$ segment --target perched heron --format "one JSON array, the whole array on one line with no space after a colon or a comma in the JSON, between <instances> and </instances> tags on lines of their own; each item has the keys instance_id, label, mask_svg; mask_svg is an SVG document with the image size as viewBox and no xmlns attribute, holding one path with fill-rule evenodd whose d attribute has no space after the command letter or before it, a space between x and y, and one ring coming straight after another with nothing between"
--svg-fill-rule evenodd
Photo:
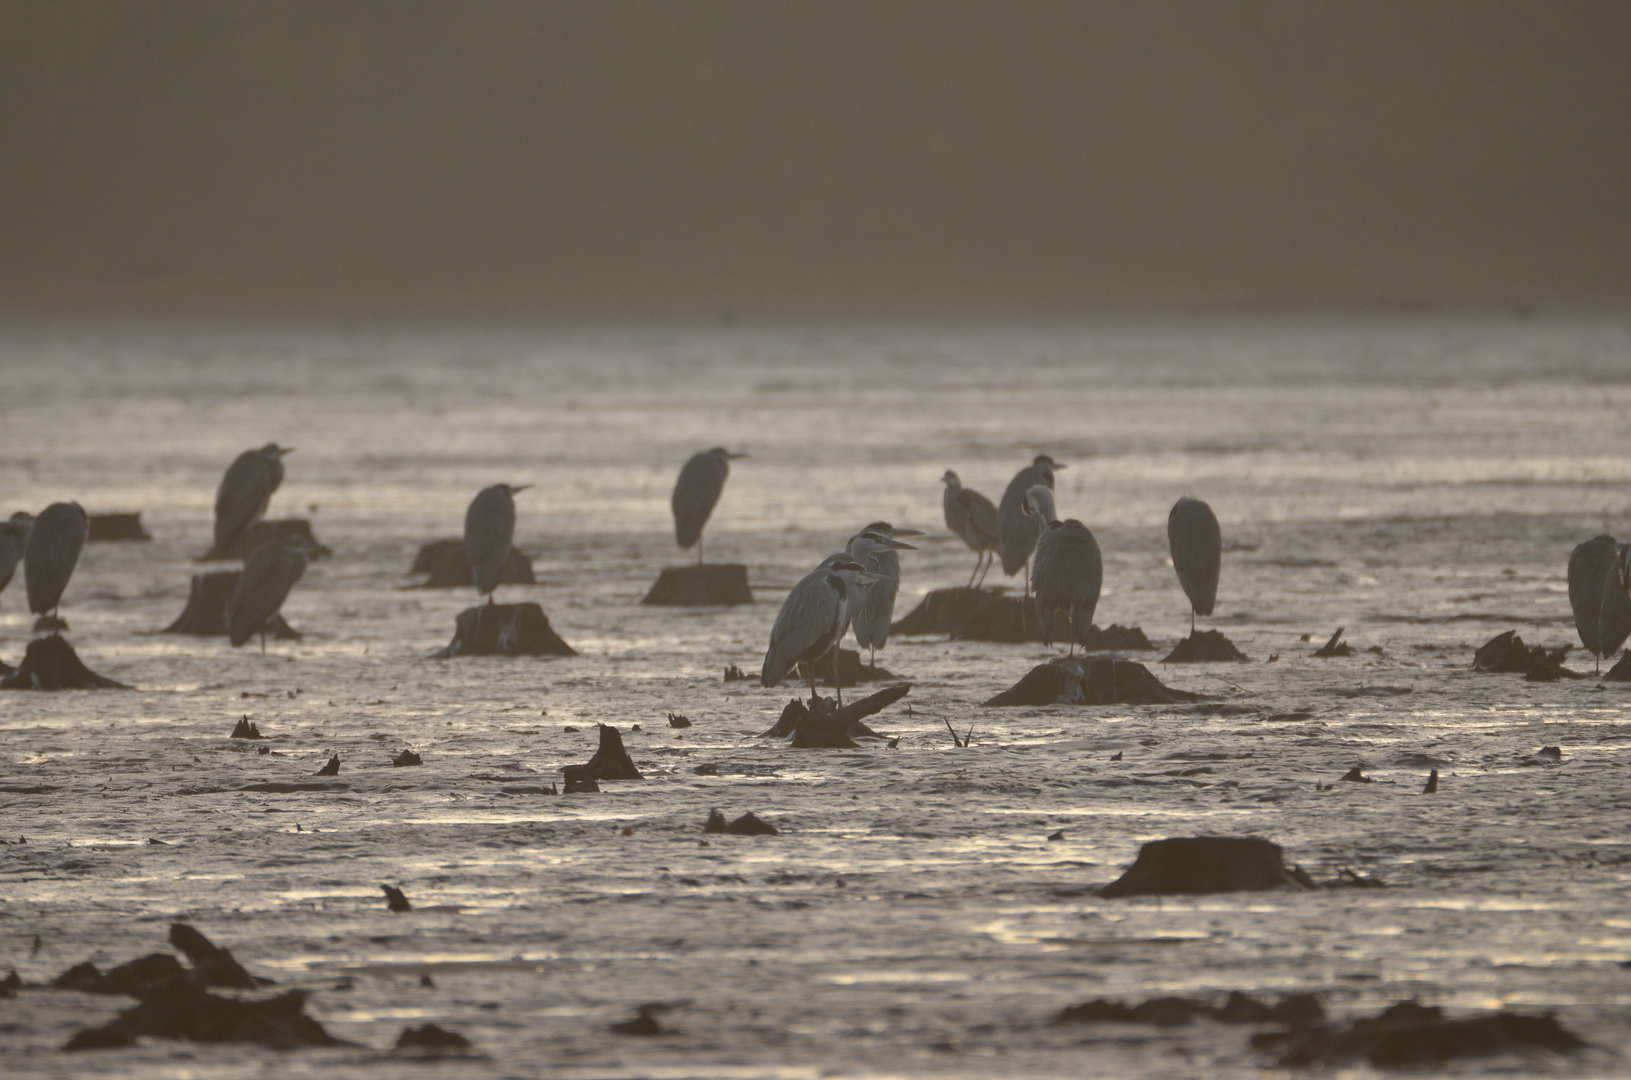
<instances>
[{"instance_id":1,"label":"perched heron","mask_svg":"<svg viewBox=\"0 0 1631 1080\"><path fill-rule=\"evenodd\" d=\"M945 488L943 495L943 507L946 524L977 556L976 565L967 588L975 588L975 575L983 585L984 575L1001 546L998 511L996 506L980 492L963 487L957 472L947 469L942 478Z\"/></svg>"},{"instance_id":2,"label":"perched heron","mask_svg":"<svg viewBox=\"0 0 1631 1080\"><path fill-rule=\"evenodd\" d=\"M0 526L0 591L4 590L13 578L17 566L23 559L27 539L34 519L32 515L20 511L13 514L9 521Z\"/></svg>"},{"instance_id":3,"label":"perched heron","mask_svg":"<svg viewBox=\"0 0 1631 1080\"><path fill-rule=\"evenodd\" d=\"M1168 530L1170 552L1179 581L1192 606L1192 636L1195 631L1195 616L1211 616L1214 610L1220 573L1222 544L1220 526L1210 506L1203 501L1186 496L1180 498L1169 513Z\"/></svg>"},{"instance_id":4,"label":"perched heron","mask_svg":"<svg viewBox=\"0 0 1631 1080\"><path fill-rule=\"evenodd\" d=\"M215 512L214 536L216 550L223 552L238 541L244 532L265 514L271 497L281 484L284 477L283 456L294 451L293 447L281 448L274 441L259 449L246 451L239 455L225 472L217 493Z\"/></svg>"},{"instance_id":5,"label":"perched heron","mask_svg":"<svg viewBox=\"0 0 1631 1080\"><path fill-rule=\"evenodd\" d=\"M266 623L280 611L292 588L304 574L311 545L301 536L291 536L282 541L268 541L258 546L246 561L228 606L227 615L230 644L235 647L241 646L258 633L264 656Z\"/></svg>"},{"instance_id":6,"label":"perched heron","mask_svg":"<svg viewBox=\"0 0 1631 1080\"><path fill-rule=\"evenodd\" d=\"M912 545L900 542L898 537L923 535L920 530L896 529L887 522L879 521L868 525L847 543L847 553L866 570L880 579L869 588L859 611L852 613L852 623L858 645L868 649L872 666L876 667L875 652L886 644L892 624L892 617L899 586L900 571L899 550L918 550Z\"/></svg>"},{"instance_id":7,"label":"perched heron","mask_svg":"<svg viewBox=\"0 0 1631 1080\"><path fill-rule=\"evenodd\" d=\"M671 505L675 521L676 540L681 550L687 550L694 544L698 546L698 565L703 563L702 532L722 493L723 487L729 475L729 461L746 457L745 453L731 452L723 447L715 447L692 456L682 468L672 494Z\"/></svg>"},{"instance_id":8,"label":"perched heron","mask_svg":"<svg viewBox=\"0 0 1631 1080\"><path fill-rule=\"evenodd\" d=\"M60 599L73 573L88 536L89 517L77 502L51 504L33 522L29 530L24 550L25 584L30 611L39 615L56 615Z\"/></svg>"},{"instance_id":9,"label":"perched heron","mask_svg":"<svg viewBox=\"0 0 1631 1080\"><path fill-rule=\"evenodd\" d=\"M1026 493L1025 510L1041 528L1035 547L1032 577L1038 620L1044 644L1052 646L1055 614L1060 608L1068 611L1072 638L1071 656L1077 643L1085 644L1101 592L1103 574L1101 553L1093 534L1081 521L1070 519L1062 522L1056 517L1052 488L1037 484Z\"/></svg>"},{"instance_id":10,"label":"perched heron","mask_svg":"<svg viewBox=\"0 0 1631 1080\"><path fill-rule=\"evenodd\" d=\"M852 617L864 601L863 591L877 578L846 554L827 557L815 570L795 584L783 604L772 627L769 645L761 672L761 685L768 688L778 685L799 662L807 663L813 704L816 699L814 664L830 651L834 657L834 678L838 704L842 705L841 682L838 663L839 645Z\"/></svg>"},{"instance_id":11,"label":"perched heron","mask_svg":"<svg viewBox=\"0 0 1631 1080\"><path fill-rule=\"evenodd\" d=\"M1600 619L1604 601L1609 595L1609 580L1617 571L1616 565L1618 554L1616 539L1607 534L1600 534L1574 547L1567 564L1568 594L1578 635L1586 649L1599 661L1604 654L1601 646Z\"/></svg>"},{"instance_id":12,"label":"perched heron","mask_svg":"<svg viewBox=\"0 0 1631 1080\"><path fill-rule=\"evenodd\" d=\"M1040 485L1051 490L1054 486L1054 471L1067 467L1046 455L1038 455L1030 466L1019 471L1007 486L1001 499L998 512L1000 554L1004 575L1011 577L1022 569L1026 569L1025 598L1031 595L1029 561L1042 527L1026 510L1026 495L1032 487Z\"/></svg>"},{"instance_id":13,"label":"perched heron","mask_svg":"<svg viewBox=\"0 0 1631 1080\"><path fill-rule=\"evenodd\" d=\"M1615 543L1614 548L1614 559L1604 577L1597 631L1599 656L1605 659L1617 652L1631 634L1631 583L1631 544Z\"/></svg>"},{"instance_id":14,"label":"perched heron","mask_svg":"<svg viewBox=\"0 0 1631 1080\"><path fill-rule=\"evenodd\" d=\"M501 484L481 489L467 508L464 526L464 547L478 595L487 595L491 604L503 568L511 555L516 518L513 495L532 486Z\"/></svg>"}]
</instances>

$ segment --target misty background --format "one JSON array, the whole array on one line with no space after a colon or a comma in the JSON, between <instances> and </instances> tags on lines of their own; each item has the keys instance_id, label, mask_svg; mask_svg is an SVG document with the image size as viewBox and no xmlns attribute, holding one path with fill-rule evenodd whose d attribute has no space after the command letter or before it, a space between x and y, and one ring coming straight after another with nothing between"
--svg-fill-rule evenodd
<instances>
[{"instance_id":1,"label":"misty background","mask_svg":"<svg viewBox=\"0 0 1631 1080\"><path fill-rule=\"evenodd\" d=\"M23 314L199 312L450 315L986 314L1112 310L1480 305L1622 307L1631 299L1631 4L1574 2L1213 3L875 2L506 3L6 1L0 17L0 310Z\"/></svg>"}]
</instances>

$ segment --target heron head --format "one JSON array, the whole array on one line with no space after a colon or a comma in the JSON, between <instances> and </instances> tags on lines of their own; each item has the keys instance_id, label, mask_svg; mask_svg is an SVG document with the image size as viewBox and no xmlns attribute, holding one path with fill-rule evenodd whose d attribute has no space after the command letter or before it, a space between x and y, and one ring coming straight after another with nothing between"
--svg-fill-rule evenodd
<instances>
[{"instance_id":1,"label":"heron head","mask_svg":"<svg viewBox=\"0 0 1631 1080\"><path fill-rule=\"evenodd\" d=\"M1045 526L1057 520L1055 511L1053 493L1049 487L1040 484L1033 486L1027 491L1023 508L1026 515L1037 520Z\"/></svg>"},{"instance_id":2,"label":"heron head","mask_svg":"<svg viewBox=\"0 0 1631 1080\"><path fill-rule=\"evenodd\" d=\"M262 448L262 453L279 458L295 451L296 447L280 447L276 442L270 442Z\"/></svg>"},{"instance_id":3,"label":"heron head","mask_svg":"<svg viewBox=\"0 0 1631 1080\"><path fill-rule=\"evenodd\" d=\"M941 478L942 483L950 485L960 486L960 479L958 475L954 470L947 469Z\"/></svg>"},{"instance_id":4,"label":"heron head","mask_svg":"<svg viewBox=\"0 0 1631 1080\"><path fill-rule=\"evenodd\" d=\"M867 541L872 547L882 550L918 550L915 546L901 542L887 533L870 527L857 535L851 543L860 540ZM914 531L911 535L920 535Z\"/></svg>"},{"instance_id":5,"label":"heron head","mask_svg":"<svg viewBox=\"0 0 1631 1080\"><path fill-rule=\"evenodd\" d=\"M744 452L732 452L723 446L719 446L710 449L707 453L729 461L748 457L749 455Z\"/></svg>"},{"instance_id":6,"label":"heron head","mask_svg":"<svg viewBox=\"0 0 1631 1080\"><path fill-rule=\"evenodd\" d=\"M518 485L502 484L494 485L502 489L511 496L534 486L529 484Z\"/></svg>"}]
</instances>

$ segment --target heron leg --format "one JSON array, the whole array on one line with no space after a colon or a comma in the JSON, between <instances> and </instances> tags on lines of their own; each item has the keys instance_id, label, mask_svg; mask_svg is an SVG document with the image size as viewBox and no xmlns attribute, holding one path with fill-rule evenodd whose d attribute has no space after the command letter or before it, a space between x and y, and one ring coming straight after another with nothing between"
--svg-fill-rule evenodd
<instances>
[{"instance_id":1,"label":"heron leg","mask_svg":"<svg viewBox=\"0 0 1631 1080\"><path fill-rule=\"evenodd\" d=\"M979 573L984 562L985 556L984 550L977 552L976 564L971 574L968 584L965 588L973 589L976 577Z\"/></svg>"},{"instance_id":2,"label":"heron leg","mask_svg":"<svg viewBox=\"0 0 1631 1080\"><path fill-rule=\"evenodd\" d=\"M703 536L699 533L698 540L698 565L701 566L704 562L703 554L705 541Z\"/></svg>"},{"instance_id":3,"label":"heron leg","mask_svg":"<svg viewBox=\"0 0 1631 1080\"><path fill-rule=\"evenodd\" d=\"M987 573L994 561L995 554L988 550L983 553L985 557L985 564L980 573L979 580L975 588L982 587Z\"/></svg>"},{"instance_id":4,"label":"heron leg","mask_svg":"<svg viewBox=\"0 0 1631 1080\"><path fill-rule=\"evenodd\" d=\"M841 709L843 705L842 696L841 671L840 667L841 651L836 641L833 648L835 689L837 707Z\"/></svg>"},{"instance_id":5,"label":"heron leg","mask_svg":"<svg viewBox=\"0 0 1631 1080\"><path fill-rule=\"evenodd\" d=\"M1029 556L1024 566L1024 595L1022 599L1021 619L1022 640L1027 630L1027 609L1030 600L1029 583Z\"/></svg>"}]
</instances>

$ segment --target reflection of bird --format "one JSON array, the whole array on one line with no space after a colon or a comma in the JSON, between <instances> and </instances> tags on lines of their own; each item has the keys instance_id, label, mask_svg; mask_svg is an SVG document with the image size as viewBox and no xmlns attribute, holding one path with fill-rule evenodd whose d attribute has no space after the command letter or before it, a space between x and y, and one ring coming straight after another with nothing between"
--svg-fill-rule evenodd
<instances>
[{"instance_id":1,"label":"reflection of bird","mask_svg":"<svg viewBox=\"0 0 1631 1080\"><path fill-rule=\"evenodd\" d=\"M20 511L13 514L9 521L0 526L0 591L4 590L13 578L17 565L22 561L30 528L33 522L32 515Z\"/></svg>"},{"instance_id":2,"label":"reflection of bird","mask_svg":"<svg viewBox=\"0 0 1631 1080\"><path fill-rule=\"evenodd\" d=\"M55 614L62 595L73 573L88 536L88 516L78 503L58 503L49 506L32 522L24 548L25 584L30 611L38 615Z\"/></svg>"},{"instance_id":3,"label":"reflection of bird","mask_svg":"<svg viewBox=\"0 0 1631 1080\"><path fill-rule=\"evenodd\" d=\"M244 532L264 515L272 495L280 485L284 477L283 456L294 451L294 447L280 448L274 441L257 450L245 451L236 458L226 471L217 492L214 531L216 551L224 552L239 539Z\"/></svg>"},{"instance_id":4,"label":"reflection of bird","mask_svg":"<svg viewBox=\"0 0 1631 1080\"><path fill-rule=\"evenodd\" d=\"M814 663L831 651L834 656L834 681L840 706L842 699L838 667L839 644L853 615L863 602L862 592L876 578L857 562L844 555L835 555L828 558L814 571L796 583L784 602L773 625L761 675L761 686L774 687L800 662L807 662L813 703L816 699Z\"/></svg>"},{"instance_id":5,"label":"reflection of bird","mask_svg":"<svg viewBox=\"0 0 1631 1080\"><path fill-rule=\"evenodd\" d=\"M503 568L511 554L516 517L513 495L530 487L526 485L515 486L501 483L483 489L477 494L468 507L464 525L464 547L478 595L488 595L490 604Z\"/></svg>"},{"instance_id":6,"label":"reflection of bird","mask_svg":"<svg viewBox=\"0 0 1631 1080\"><path fill-rule=\"evenodd\" d=\"M694 544L698 546L698 564L703 562L702 532L720 496L729 472L729 461L748 456L743 453L733 453L721 446L692 455L682 468L672 494L671 505L675 521L676 540L681 550L687 550Z\"/></svg>"},{"instance_id":7,"label":"reflection of bird","mask_svg":"<svg viewBox=\"0 0 1631 1080\"><path fill-rule=\"evenodd\" d=\"M1035 547L1032 581L1039 624L1044 644L1052 645L1055 613L1059 608L1069 612L1073 656L1075 644L1086 642L1102 587L1102 557L1094 536L1079 520L1071 519L1061 522L1056 518L1052 489L1037 484L1027 492L1025 508L1042 528Z\"/></svg>"},{"instance_id":8,"label":"reflection of bird","mask_svg":"<svg viewBox=\"0 0 1631 1080\"><path fill-rule=\"evenodd\" d=\"M1607 658L1617 652L1631 634L1631 572L1631 544L1615 543L1614 559L1604 579L1598 622L1598 646L1601 658Z\"/></svg>"},{"instance_id":9,"label":"reflection of bird","mask_svg":"<svg viewBox=\"0 0 1631 1080\"><path fill-rule=\"evenodd\" d=\"M1195 629L1195 615L1210 616L1214 610L1221 565L1221 532L1217 519L1208 503L1185 496L1180 498L1169 513L1168 530L1170 552L1179 581L1192 606L1192 636Z\"/></svg>"},{"instance_id":10,"label":"reflection of bird","mask_svg":"<svg viewBox=\"0 0 1631 1080\"><path fill-rule=\"evenodd\" d=\"M899 586L900 571L899 550L917 550L914 546L900 542L897 537L922 535L920 530L896 529L887 522L878 521L868 525L848 543L847 552L862 567L880 579L868 589L860 609L851 615L857 644L869 650L871 664L876 667L875 652L886 644L892 624L892 617Z\"/></svg>"},{"instance_id":11,"label":"reflection of bird","mask_svg":"<svg viewBox=\"0 0 1631 1080\"><path fill-rule=\"evenodd\" d=\"M264 655L266 624L280 609L293 587L305 572L310 546L302 536L292 536L281 542L271 540L262 544L246 560L227 610L230 643L235 647L241 646L258 633L261 639L261 650Z\"/></svg>"},{"instance_id":12,"label":"reflection of bird","mask_svg":"<svg viewBox=\"0 0 1631 1080\"><path fill-rule=\"evenodd\" d=\"M957 472L947 469L942 478L945 488L943 495L943 508L947 527L977 554L976 565L968 586L975 587L975 575L983 585L982 563L987 571L991 560L1000 549L1001 543L997 507L985 496L977 491L963 487Z\"/></svg>"},{"instance_id":13,"label":"reflection of bird","mask_svg":"<svg viewBox=\"0 0 1631 1080\"><path fill-rule=\"evenodd\" d=\"M1025 597L1030 597L1029 559L1042 527L1026 510L1026 495L1032 487L1040 485L1052 490L1055 470L1067 467L1046 455L1038 455L1030 466L1019 471L1004 491L998 513L1001 559L1004 574L1009 577L1026 568Z\"/></svg>"}]
</instances>

